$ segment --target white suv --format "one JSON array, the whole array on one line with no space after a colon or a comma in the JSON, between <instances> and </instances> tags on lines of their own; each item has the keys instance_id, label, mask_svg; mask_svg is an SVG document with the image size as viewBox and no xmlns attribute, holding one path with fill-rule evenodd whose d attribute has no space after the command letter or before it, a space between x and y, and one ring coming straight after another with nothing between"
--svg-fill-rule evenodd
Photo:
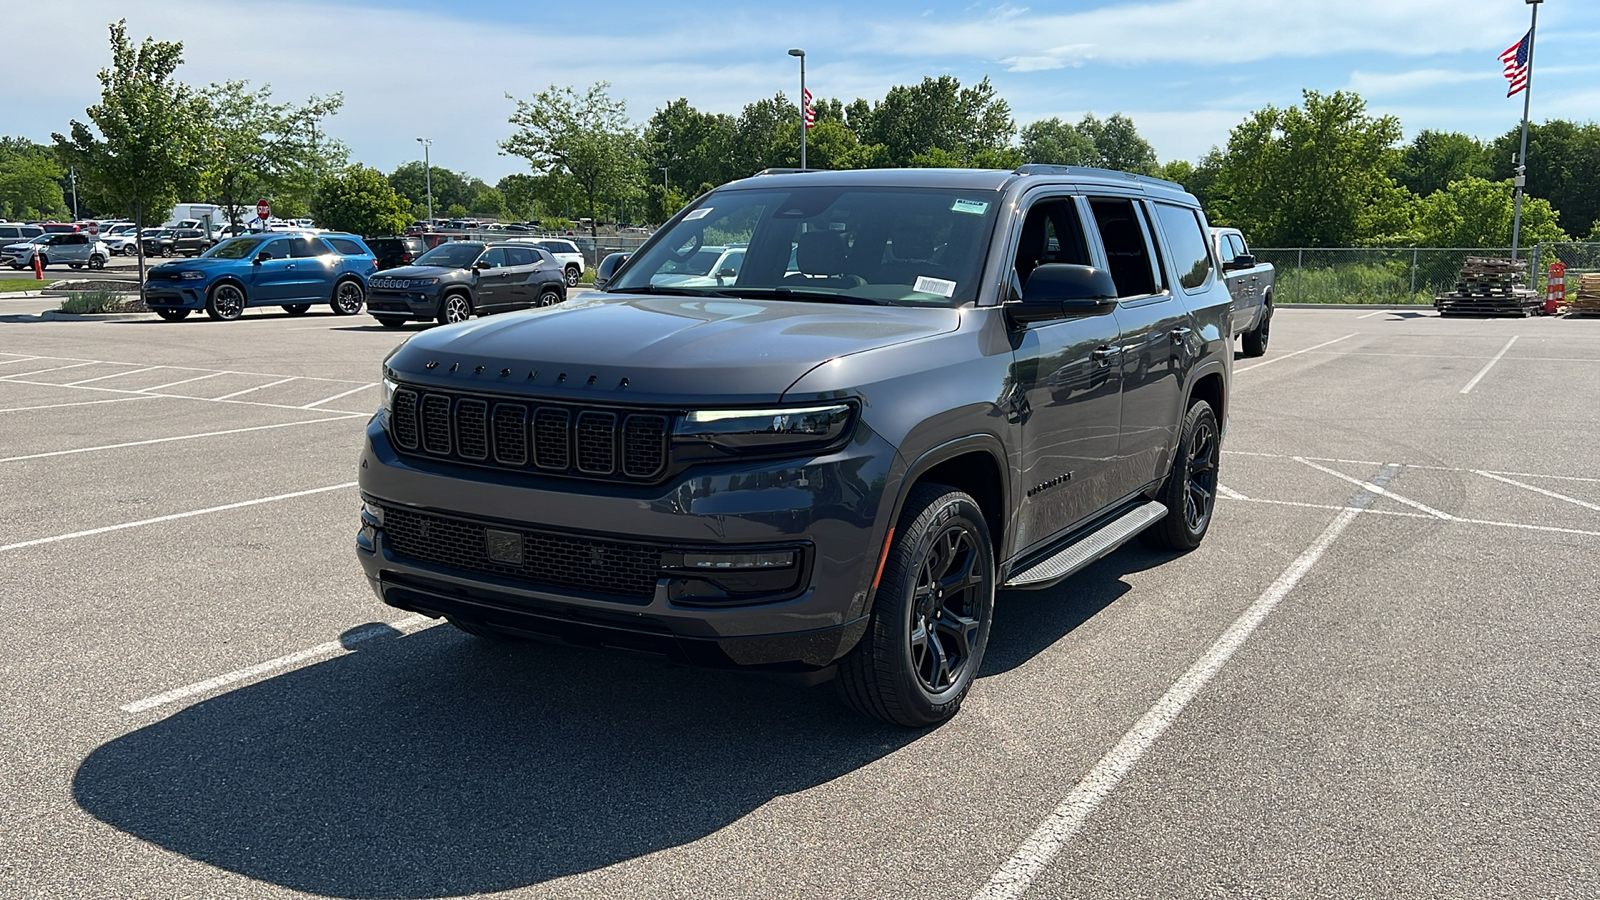
<instances>
[{"instance_id":1,"label":"white suv","mask_svg":"<svg viewBox=\"0 0 1600 900\"><path fill-rule=\"evenodd\" d=\"M577 285L586 265L585 255L570 241L554 239L541 239L533 242L549 252L563 267L567 285L571 287Z\"/></svg>"},{"instance_id":2,"label":"white suv","mask_svg":"<svg viewBox=\"0 0 1600 900\"><path fill-rule=\"evenodd\" d=\"M64 263L75 270L87 266L91 269L103 269L109 256L109 251L104 243L84 232L40 235L29 242L9 245L0 250L0 260L11 265L15 269L32 267L36 253L42 269L53 264Z\"/></svg>"}]
</instances>

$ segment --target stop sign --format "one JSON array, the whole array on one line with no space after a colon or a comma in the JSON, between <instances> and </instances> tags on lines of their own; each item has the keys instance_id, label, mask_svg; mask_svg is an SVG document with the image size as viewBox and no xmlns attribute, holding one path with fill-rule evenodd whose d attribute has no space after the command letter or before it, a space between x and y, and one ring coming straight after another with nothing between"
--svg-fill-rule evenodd
<instances>
[{"instance_id":1,"label":"stop sign","mask_svg":"<svg viewBox=\"0 0 1600 900\"><path fill-rule=\"evenodd\" d=\"M98 223L90 222L87 227L87 231L90 236L97 236L99 231Z\"/></svg>"},{"instance_id":2,"label":"stop sign","mask_svg":"<svg viewBox=\"0 0 1600 900\"><path fill-rule=\"evenodd\" d=\"M264 221L270 217L271 207L267 200L263 199L258 201L256 208L258 218Z\"/></svg>"}]
</instances>

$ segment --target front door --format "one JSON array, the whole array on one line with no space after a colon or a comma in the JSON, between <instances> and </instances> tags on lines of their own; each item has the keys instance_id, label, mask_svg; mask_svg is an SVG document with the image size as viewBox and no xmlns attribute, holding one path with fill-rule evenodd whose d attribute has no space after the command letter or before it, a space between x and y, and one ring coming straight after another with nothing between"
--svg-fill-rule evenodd
<instances>
[{"instance_id":1,"label":"front door","mask_svg":"<svg viewBox=\"0 0 1600 900\"><path fill-rule=\"evenodd\" d=\"M247 289L248 305L282 304L294 299L295 260L291 258L289 237L271 239L256 249Z\"/></svg>"},{"instance_id":2,"label":"front door","mask_svg":"<svg viewBox=\"0 0 1600 900\"><path fill-rule=\"evenodd\" d=\"M1021 480L1017 550L1029 550L1090 518L1112 500L1109 480L1118 448L1121 410L1121 371L1115 358L1120 330L1115 314L1036 323L1027 327L1014 354L1013 393L1021 398L1012 411L1021 424ZM1013 293L1019 297L1035 267L1048 263L1091 264L1079 211L1071 196L1045 196L1033 201L1020 231L1013 267Z\"/></svg>"},{"instance_id":3,"label":"front door","mask_svg":"<svg viewBox=\"0 0 1600 900\"><path fill-rule=\"evenodd\" d=\"M476 275L476 306L478 311L484 314L505 311L514 308L514 292L511 279L511 271L507 266L504 248L495 247L486 250L474 264L478 269Z\"/></svg>"}]
</instances>

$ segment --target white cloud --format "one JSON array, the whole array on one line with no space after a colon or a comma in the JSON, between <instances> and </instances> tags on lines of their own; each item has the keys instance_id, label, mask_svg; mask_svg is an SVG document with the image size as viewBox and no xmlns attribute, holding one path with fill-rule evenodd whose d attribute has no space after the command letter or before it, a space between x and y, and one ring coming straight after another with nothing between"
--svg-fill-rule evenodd
<instances>
[{"instance_id":1,"label":"white cloud","mask_svg":"<svg viewBox=\"0 0 1600 900\"><path fill-rule=\"evenodd\" d=\"M1421 69L1396 73L1352 72L1346 88L1367 97L1415 93L1433 88L1501 78L1499 68L1483 71L1465 71L1438 69Z\"/></svg>"}]
</instances>

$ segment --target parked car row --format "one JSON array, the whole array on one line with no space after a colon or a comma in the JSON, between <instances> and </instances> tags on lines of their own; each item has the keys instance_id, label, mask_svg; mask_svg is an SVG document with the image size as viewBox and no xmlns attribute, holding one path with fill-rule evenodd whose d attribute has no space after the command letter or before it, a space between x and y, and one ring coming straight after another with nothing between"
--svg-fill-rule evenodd
<instances>
[{"instance_id":1,"label":"parked car row","mask_svg":"<svg viewBox=\"0 0 1600 900\"><path fill-rule=\"evenodd\" d=\"M64 264L74 269L82 268L99 269L104 267L110 252L105 244L84 232L39 234L25 241L9 244L0 249L0 261L17 270L34 266L36 257L41 270L53 264Z\"/></svg>"}]
</instances>

